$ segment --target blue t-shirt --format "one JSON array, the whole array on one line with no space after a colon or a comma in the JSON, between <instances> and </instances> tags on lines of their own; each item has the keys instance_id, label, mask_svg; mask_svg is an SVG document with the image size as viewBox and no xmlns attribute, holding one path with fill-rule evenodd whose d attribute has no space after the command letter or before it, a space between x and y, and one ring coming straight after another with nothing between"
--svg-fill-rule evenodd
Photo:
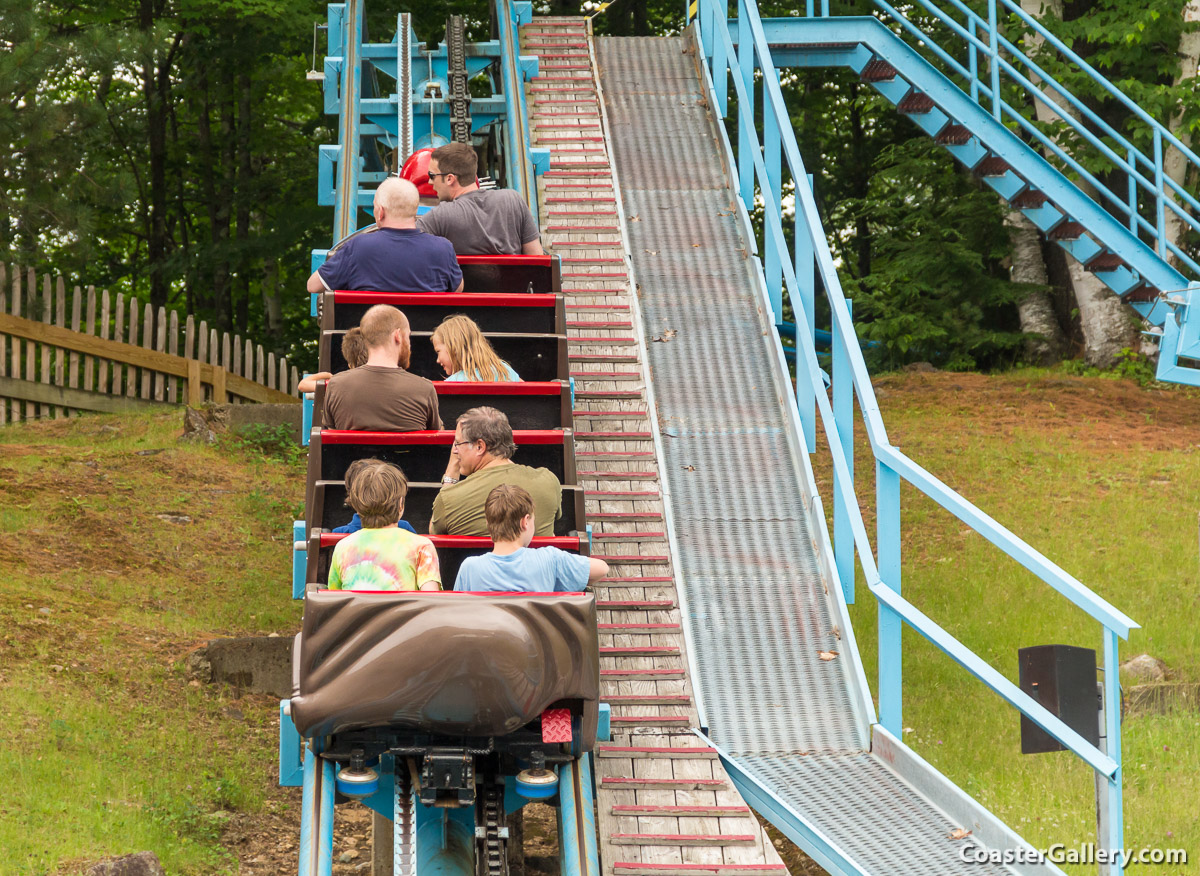
<instances>
[{"instance_id":1,"label":"blue t-shirt","mask_svg":"<svg viewBox=\"0 0 1200 876\"><path fill-rule=\"evenodd\" d=\"M352 516L351 522L346 525L341 527L335 527L331 532L338 533L353 533L363 529L360 515L356 512ZM401 519L397 524L398 527L412 533L417 534L415 529L411 524Z\"/></svg>"},{"instance_id":2,"label":"blue t-shirt","mask_svg":"<svg viewBox=\"0 0 1200 876\"><path fill-rule=\"evenodd\" d=\"M506 362L504 366L506 370L507 374L504 380L498 382L521 382L519 375ZM464 370L460 370L445 378L445 382L468 382L468 378Z\"/></svg>"},{"instance_id":3,"label":"blue t-shirt","mask_svg":"<svg viewBox=\"0 0 1200 876\"><path fill-rule=\"evenodd\" d=\"M465 559L460 567L454 587L456 591L479 592L578 592L584 590L588 582L590 563L587 557L566 552L551 546L534 549L522 548L511 554L502 556L491 553Z\"/></svg>"},{"instance_id":4,"label":"blue t-shirt","mask_svg":"<svg viewBox=\"0 0 1200 876\"><path fill-rule=\"evenodd\" d=\"M379 228L353 236L344 242L317 271L328 290L422 292L446 292L455 290L463 278L452 245L448 240L414 229Z\"/></svg>"}]
</instances>

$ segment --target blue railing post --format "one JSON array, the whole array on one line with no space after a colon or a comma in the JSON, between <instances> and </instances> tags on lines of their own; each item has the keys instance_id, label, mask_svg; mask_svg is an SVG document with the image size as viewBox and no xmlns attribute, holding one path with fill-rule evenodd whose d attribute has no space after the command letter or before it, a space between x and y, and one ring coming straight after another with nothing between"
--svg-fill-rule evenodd
<instances>
[{"instance_id":1,"label":"blue railing post","mask_svg":"<svg viewBox=\"0 0 1200 876\"><path fill-rule=\"evenodd\" d=\"M1165 209L1164 196L1163 152L1162 136L1160 129L1155 128L1153 142L1154 150L1157 243L1156 251L1160 258L1166 259Z\"/></svg>"},{"instance_id":2,"label":"blue railing post","mask_svg":"<svg viewBox=\"0 0 1200 876\"><path fill-rule=\"evenodd\" d=\"M1099 838L1110 849L1124 848L1123 826L1121 726L1121 699L1119 673L1119 645L1117 633L1105 626L1104 633L1104 668L1106 753L1117 765L1117 769L1107 781L1107 836Z\"/></svg>"},{"instance_id":3,"label":"blue railing post","mask_svg":"<svg viewBox=\"0 0 1200 876\"><path fill-rule=\"evenodd\" d=\"M1138 234L1137 182L1135 176L1137 151L1131 147L1127 151L1127 192L1129 211L1129 227L1134 236Z\"/></svg>"},{"instance_id":4,"label":"blue railing post","mask_svg":"<svg viewBox=\"0 0 1200 876\"><path fill-rule=\"evenodd\" d=\"M847 604L853 604L855 600L854 539L850 519L850 513L845 496L854 494L854 440L853 373L848 346L842 332L832 331L832 406L841 451L845 459L850 483L843 486L835 468L834 503L834 558L840 584ZM852 300L845 299L847 310L852 308Z\"/></svg>"},{"instance_id":5,"label":"blue railing post","mask_svg":"<svg viewBox=\"0 0 1200 876\"><path fill-rule=\"evenodd\" d=\"M1001 121L1000 68L998 45L997 0L988 0L989 32L989 39L992 109L993 118Z\"/></svg>"},{"instance_id":6,"label":"blue railing post","mask_svg":"<svg viewBox=\"0 0 1200 876\"><path fill-rule=\"evenodd\" d=\"M779 125L783 120L776 119L774 106L764 93L763 108L764 113L763 126L764 160L767 177L760 181L760 186L771 191L774 195L775 203L779 204L782 193L781 164L781 134ZM783 323L782 295L783 276L780 250L775 236L767 229L764 233L764 267L768 298L772 311L774 325Z\"/></svg>"},{"instance_id":7,"label":"blue railing post","mask_svg":"<svg viewBox=\"0 0 1200 876\"><path fill-rule=\"evenodd\" d=\"M879 719L883 727L898 738L903 738L902 659L902 635L903 623L899 614L881 601L878 610L878 675ZM898 473L881 461L877 461L876 469L877 493L877 548L879 575L883 586L897 593L901 591L900 479Z\"/></svg>"},{"instance_id":8,"label":"blue railing post","mask_svg":"<svg viewBox=\"0 0 1200 876\"><path fill-rule=\"evenodd\" d=\"M718 35L715 30L710 30L710 37L713 41L713 49L712 76L721 118L728 118L728 69L730 65L724 38ZM724 28L727 34L729 25L729 7L728 0L715 0L712 6L713 12L712 28Z\"/></svg>"},{"instance_id":9,"label":"blue railing post","mask_svg":"<svg viewBox=\"0 0 1200 876\"><path fill-rule=\"evenodd\" d=\"M814 0L806 0L806 7L805 11L806 17L814 17Z\"/></svg>"},{"instance_id":10,"label":"blue railing post","mask_svg":"<svg viewBox=\"0 0 1200 876\"><path fill-rule=\"evenodd\" d=\"M752 150L759 148L755 120L755 50L747 7L747 0L738 0L738 32L739 38L737 50L738 73L744 86L745 101L739 101L738 114L738 152L737 157L740 195L746 211L753 211L755 204L754 196L755 184L755 164Z\"/></svg>"},{"instance_id":11,"label":"blue railing post","mask_svg":"<svg viewBox=\"0 0 1200 876\"><path fill-rule=\"evenodd\" d=\"M805 319L804 324L812 331L815 326L815 255L811 235L816 232L804 223L799 191L800 181L794 177L796 173L803 173L803 167L792 169L795 200L794 266L797 287ZM796 395L804 436L805 444L810 454L816 451L816 400L812 382L800 378L800 355L801 345L797 338L797 368ZM808 174L809 189L813 187L813 176ZM797 332L802 322L797 318Z\"/></svg>"},{"instance_id":12,"label":"blue railing post","mask_svg":"<svg viewBox=\"0 0 1200 876\"><path fill-rule=\"evenodd\" d=\"M973 103L978 103L979 90L978 69L978 51L975 43L976 31L976 26L975 19L971 18L968 23L969 25L969 34L971 38L968 42L970 82L970 96Z\"/></svg>"}]
</instances>

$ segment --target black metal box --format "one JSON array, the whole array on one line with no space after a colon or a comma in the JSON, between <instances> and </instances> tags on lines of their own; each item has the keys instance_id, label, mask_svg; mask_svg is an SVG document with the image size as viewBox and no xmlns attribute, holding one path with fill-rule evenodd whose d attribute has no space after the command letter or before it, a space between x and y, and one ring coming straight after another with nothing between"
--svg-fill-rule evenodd
<instances>
[{"instance_id":1,"label":"black metal box","mask_svg":"<svg viewBox=\"0 0 1200 876\"><path fill-rule=\"evenodd\" d=\"M1064 645L1045 645L1019 649L1019 687L1093 745L1099 745L1099 729L1096 651L1090 649ZM1064 746L1022 714L1021 719L1021 752L1025 754L1065 750Z\"/></svg>"}]
</instances>

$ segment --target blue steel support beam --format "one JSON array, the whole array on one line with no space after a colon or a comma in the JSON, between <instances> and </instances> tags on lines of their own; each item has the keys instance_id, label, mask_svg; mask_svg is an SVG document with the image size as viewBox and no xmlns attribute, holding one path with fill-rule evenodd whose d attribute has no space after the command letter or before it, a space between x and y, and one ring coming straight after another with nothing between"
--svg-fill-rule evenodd
<instances>
[{"instance_id":1,"label":"blue steel support beam","mask_svg":"<svg viewBox=\"0 0 1200 876\"><path fill-rule=\"evenodd\" d=\"M591 756L584 753L579 759L563 765L559 769L559 805L558 828L560 847L560 876L601 876L596 833Z\"/></svg>"},{"instance_id":2,"label":"blue steel support beam","mask_svg":"<svg viewBox=\"0 0 1200 876\"><path fill-rule=\"evenodd\" d=\"M349 0L344 5L342 36L343 62L339 85L339 147L336 178L337 196L335 200L333 239L339 241L358 229L358 214L357 193L360 168L360 106L362 65L359 57L362 41L363 0Z\"/></svg>"}]
</instances>

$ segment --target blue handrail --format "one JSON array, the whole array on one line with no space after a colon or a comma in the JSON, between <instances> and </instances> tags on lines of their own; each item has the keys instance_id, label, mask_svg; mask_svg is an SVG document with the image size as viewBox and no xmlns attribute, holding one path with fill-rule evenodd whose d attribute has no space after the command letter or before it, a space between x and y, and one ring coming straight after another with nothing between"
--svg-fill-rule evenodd
<instances>
[{"instance_id":1,"label":"blue handrail","mask_svg":"<svg viewBox=\"0 0 1200 876\"><path fill-rule=\"evenodd\" d=\"M1164 171L1164 148L1175 148L1189 164L1200 167L1200 157L1180 140L1012 0L988 0L988 17L984 18L960 0L945 1L965 19L963 24L931 0L915 0L921 8L963 41L968 63L964 66L926 30L919 27L886 0L872 0L877 8L906 34L969 84L967 91L979 103L989 102L997 120L1011 119L1066 166L1088 182L1096 192L1127 217L1130 230L1136 234L1143 230L1155 244L1160 259L1172 256L1200 276L1200 264L1167 236L1166 219L1168 211L1183 225L1200 232L1200 201ZM1086 75L1138 120L1148 126L1154 154L1147 156L1003 34L997 14L998 5L1012 14L1072 66ZM1082 153L1073 155L1000 97L1001 74L1042 105L1090 147L1106 162L1106 167L1127 175L1126 191L1114 192L1083 168L1085 157ZM989 82L979 80L979 56L988 61ZM1102 141L1102 136L1112 139L1124 156ZM1017 67L1024 67L1041 82L1036 84ZM1049 91L1061 98L1065 106L1050 98ZM1143 209L1152 214L1152 220L1142 215ZM1145 196L1144 205L1139 205L1139 193Z\"/></svg>"},{"instance_id":2,"label":"blue handrail","mask_svg":"<svg viewBox=\"0 0 1200 876\"><path fill-rule=\"evenodd\" d=\"M903 454L889 442L795 136L755 0L737 0L736 47L724 0L698 0L696 21L712 98L722 116L727 106L726 91L731 80L737 97L737 160L730 170L744 210L762 203L767 292L772 293L772 275L780 276L796 316L797 406L806 432L817 408L832 459L834 500L834 551L842 592L852 602L854 586L853 565L839 561L850 550L857 556L866 584L879 605L879 720L897 738L902 732L902 623L914 629L1091 766L1106 781L1109 818L1105 842L1109 848L1122 848L1120 701L1118 682L1118 638L1127 638L1136 623ZM1107 748L1104 752L1081 737L902 596L900 566L900 483L902 479L942 506L1101 624L1103 630ZM876 462L877 540L871 546L853 483L853 406L830 403L818 364L808 287L799 281L801 263L790 254L779 209L785 165L796 196L796 255L813 260L831 309L834 350L833 396L845 399L852 385ZM762 83L762 137L756 119L757 84ZM999 94L995 75L986 91ZM993 26L990 44L997 45Z\"/></svg>"}]
</instances>

